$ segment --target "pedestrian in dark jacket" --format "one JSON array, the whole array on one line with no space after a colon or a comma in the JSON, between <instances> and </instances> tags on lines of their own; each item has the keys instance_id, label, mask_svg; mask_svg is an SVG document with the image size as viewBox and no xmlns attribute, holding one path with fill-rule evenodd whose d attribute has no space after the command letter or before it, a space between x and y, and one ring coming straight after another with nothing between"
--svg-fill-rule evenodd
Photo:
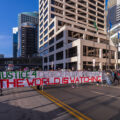
<instances>
[{"instance_id":1,"label":"pedestrian in dark jacket","mask_svg":"<svg viewBox=\"0 0 120 120\"><path fill-rule=\"evenodd\" d=\"M115 84L115 80L117 80L119 84L118 74L117 76L118 72L116 70L114 73L114 79L113 81Z\"/></svg>"}]
</instances>

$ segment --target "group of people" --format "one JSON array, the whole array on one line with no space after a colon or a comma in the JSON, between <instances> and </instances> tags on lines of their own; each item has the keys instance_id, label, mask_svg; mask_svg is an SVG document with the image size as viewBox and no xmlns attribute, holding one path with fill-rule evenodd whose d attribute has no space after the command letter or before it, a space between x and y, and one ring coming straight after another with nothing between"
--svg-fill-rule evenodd
<instances>
[{"instance_id":1,"label":"group of people","mask_svg":"<svg viewBox=\"0 0 120 120\"><path fill-rule=\"evenodd\" d=\"M113 71L108 71L104 73L103 74L103 80L105 80L106 81L108 85L115 84L117 80L117 84L119 84L120 78L120 71L116 70L115 71L111 70Z\"/></svg>"},{"instance_id":2,"label":"group of people","mask_svg":"<svg viewBox=\"0 0 120 120\"><path fill-rule=\"evenodd\" d=\"M103 73L102 76L103 83L104 81L109 85L111 85L116 83L117 80L117 84L119 84L120 78L120 71L118 70L114 70L116 71L110 70L112 71L105 71L101 73ZM28 67L24 67L26 68L22 69L22 71L33 70L37 70L39 69L31 68L33 69L29 69ZM0 87L0 96L4 95L2 94L2 90Z\"/></svg>"}]
</instances>

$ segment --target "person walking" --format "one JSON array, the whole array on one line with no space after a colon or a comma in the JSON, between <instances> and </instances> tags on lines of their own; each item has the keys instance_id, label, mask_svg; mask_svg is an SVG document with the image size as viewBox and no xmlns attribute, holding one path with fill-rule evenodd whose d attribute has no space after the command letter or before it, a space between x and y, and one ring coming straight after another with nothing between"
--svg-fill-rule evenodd
<instances>
[{"instance_id":1,"label":"person walking","mask_svg":"<svg viewBox=\"0 0 120 120\"><path fill-rule=\"evenodd\" d=\"M115 77L115 73L114 70L111 70L112 80L113 78L112 84L113 82Z\"/></svg>"},{"instance_id":2,"label":"person walking","mask_svg":"<svg viewBox=\"0 0 120 120\"><path fill-rule=\"evenodd\" d=\"M112 82L111 77L111 76L109 72L107 72L106 75L106 81L108 85L111 85L112 84L111 80Z\"/></svg>"}]
</instances>

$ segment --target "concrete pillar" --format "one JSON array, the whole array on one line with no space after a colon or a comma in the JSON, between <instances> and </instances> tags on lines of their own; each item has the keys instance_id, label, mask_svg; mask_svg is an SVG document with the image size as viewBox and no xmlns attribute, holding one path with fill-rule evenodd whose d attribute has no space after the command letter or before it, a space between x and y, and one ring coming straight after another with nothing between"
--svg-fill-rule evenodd
<instances>
[{"instance_id":1,"label":"concrete pillar","mask_svg":"<svg viewBox=\"0 0 120 120\"><path fill-rule=\"evenodd\" d=\"M99 65L100 70L102 70L102 62L100 62Z\"/></svg>"},{"instance_id":2,"label":"concrete pillar","mask_svg":"<svg viewBox=\"0 0 120 120\"><path fill-rule=\"evenodd\" d=\"M99 37L97 42L100 43L100 39Z\"/></svg>"},{"instance_id":3,"label":"concrete pillar","mask_svg":"<svg viewBox=\"0 0 120 120\"><path fill-rule=\"evenodd\" d=\"M68 31L66 29L64 32L64 47L63 52L64 50L63 58L64 62L63 65L64 63L63 67L65 70L67 61L66 58L66 50L68 49L67 45L68 47Z\"/></svg>"},{"instance_id":4,"label":"concrete pillar","mask_svg":"<svg viewBox=\"0 0 120 120\"><path fill-rule=\"evenodd\" d=\"M83 70L82 58L83 54L82 55L83 51L82 48L83 48L82 44L82 40L80 38L79 41L77 48L77 58L78 56L77 61L77 70Z\"/></svg>"},{"instance_id":5,"label":"concrete pillar","mask_svg":"<svg viewBox=\"0 0 120 120\"><path fill-rule=\"evenodd\" d=\"M102 49L99 49L99 58L103 58L103 56Z\"/></svg>"}]
</instances>

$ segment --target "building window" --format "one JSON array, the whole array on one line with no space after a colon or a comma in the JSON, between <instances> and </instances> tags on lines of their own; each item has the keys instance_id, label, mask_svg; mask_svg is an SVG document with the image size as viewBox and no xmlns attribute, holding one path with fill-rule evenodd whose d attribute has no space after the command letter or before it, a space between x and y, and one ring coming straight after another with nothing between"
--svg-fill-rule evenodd
<instances>
[{"instance_id":1,"label":"building window","mask_svg":"<svg viewBox=\"0 0 120 120\"><path fill-rule=\"evenodd\" d=\"M41 45L40 50L43 50L44 47L42 46Z\"/></svg>"},{"instance_id":2,"label":"building window","mask_svg":"<svg viewBox=\"0 0 120 120\"><path fill-rule=\"evenodd\" d=\"M48 22L46 22L45 26L44 24L44 29L48 26Z\"/></svg>"},{"instance_id":3,"label":"building window","mask_svg":"<svg viewBox=\"0 0 120 120\"><path fill-rule=\"evenodd\" d=\"M44 9L47 7L48 3L47 1L45 5L44 4Z\"/></svg>"},{"instance_id":4,"label":"building window","mask_svg":"<svg viewBox=\"0 0 120 120\"><path fill-rule=\"evenodd\" d=\"M43 40L41 40L40 43L40 45L43 44Z\"/></svg>"},{"instance_id":5,"label":"building window","mask_svg":"<svg viewBox=\"0 0 120 120\"><path fill-rule=\"evenodd\" d=\"M47 35L44 39L44 42L48 40L48 36Z\"/></svg>"},{"instance_id":6,"label":"building window","mask_svg":"<svg viewBox=\"0 0 120 120\"><path fill-rule=\"evenodd\" d=\"M59 39L63 38L63 31L56 36L56 40L60 40Z\"/></svg>"},{"instance_id":7,"label":"building window","mask_svg":"<svg viewBox=\"0 0 120 120\"><path fill-rule=\"evenodd\" d=\"M76 57L77 55L77 46L72 48L71 48L67 50L66 51L66 58Z\"/></svg>"},{"instance_id":8,"label":"building window","mask_svg":"<svg viewBox=\"0 0 120 120\"><path fill-rule=\"evenodd\" d=\"M40 39L44 38L43 37L43 34L41 34Z\"/></svg>"},{"instance_id":9,"label":"building window","mask_svg":"<svg viewBox=\"0 0 120 120\"><path fill-rule=\"evenodd\" d=\"M49 30L51 30L54 26L54 22L49 26Z\"/></svg>"},{"instance_id":10,"label":"building window","mask_svg":"<svg viewBox=\"0 0 120 120\"><path fill-rule=\"evenodd\" d=\"M50 38L49 45L50 45L54 43L54 38L52 38L51 40Z\"/></svg>"},{"instance_id":11,"label":"building window","mask_svg":"<svg viewBox=\"0 0 120 120\"><path fill-rule=\"evenodd\" d=\"M44 18L44 22L48 19L48 15Z\"/></svg>"},{"instance_id":12,"label":"building window","mask_svg":"<svg viewBox=\"0 0 120 120\"><path fill-rule=\"evenodd\" d=\"M40 31L41 34L43 31L43 27Z\"/></svg>"},{"instance_id":13,"label":"building window","mask_svg":"<svg viewBox=\"0 0 120 120\"><path fill-rule=\"evenodd\" d=\"M48 33L48 29L47 28L44 32L44 36L45 35Z\"/></svg>"},{"instance_id":14,"label":"building window","mask_svg":"<svg viewBox=\"0 0 120 120\"><path fill-rule=\"evenodd\" d=\"M43 15L40 19L40 23L42 21L43 17Z\"/></svg>"},{"instance_id":15,"label":"building window","mask_svg":"<svg viewBox=\"0 0 120 120\"><path fill-rule=\"evenodd\" d=\"M51 4L55 5L54 4L54 0L51 0Z\"/></svg>"},{"instance_id":16,"label":"building window","mask_svg":"<svg viewBox=\"0 0 120 120\"><path fill-rule=\"evenodd\" d=\"M63 41L60 42L56 44L56 49L62 48L64 43L63 42Z\"/></svg>"},{"instance_id":17,"label":"building window","mask_svg":"<svg viewBox=\"0 0 120 120\"><path fill-rule=\"evenodd\" d=\"M63 69L63 63L59 64L56 64L56 69L59 69L57 70L62 69Z\"/></svg>"},{"instance_id":18,"label":"building window","mask_svg":"<svg viewBox=\"0 0 120 120\"><path fill-rule=\"evenodd\" d=\"M49 35L49 37L52 37L54 34L54 30L52 30Z\"/></svg>"},{"instance_id":19,"label":"building window","mask_svg":"<svg viewBox=\"0 0 120 120\"><path fill-rule=\"evenodd\" d=\"M46 50L43 52L43 56L44 55L48 54L48 50Z\"/></svg>"},{"instance_id":20,"label":"building window","mask_svg":"<svg viewBox=\"0 0 120 120\"><path fill-rule=\"evenodd\" d=\"M44 59L44 63L47 63L48 62L48 58L46 56Z\"/></svg>"},{"instance_id":21,"label":"building window","mask_svg":"<svg viewBox=\"0 0 120 120\"><path fill-rule=\"evenodd\" d=\"M49 62L53 62L54 60L54 55L50 55L52 56L49 56Z\"/></svg>"},{"instance_id":22,"label":"building window","mask_svg":"<svg viewBox=\"0 0 120 120\"><path fill-rule=\"evenodd\" d=\"M40 14L40 17L42 15L43 11L43 9Z\"/></svg>"},{"instance_id":23,"label":"building window","mask_svg":"<svg viewBox=\"0 0 120 120\"><path fill-rule=\"evenodd\" d=\"M49 52L53 52L54 50L54 46L53 46L49 48Z\"/></svg>"},{"instance_id":24,"label":"building window","mask_svg":"<svg viewBox=\"0 0 120 120\"><path fill-rule=\"evenodd\" d=\"M44 66L44 70L48 70L48 67L46 66Z\"/></svg>"},{"instance_id":25,"label":"building window","mask_svg":"<svg viewBox=\"0 0 120 120\"><path fill-rule=\"evenodd\" d=\"M43 24L43 21L40 25L41 28Z\"/></svg>"},{"instance_id":26,"label":"building window","mask_svg":"<svg viewBox=\"0 0 120 120\"><path fill-rule=\"evenodd\" d=\"M99 48L92 47L84 46L83 47L83 56L94 57L99 57Z\"/></svg>"},{"instance_id":27,"label":"building window","mask_svg":"<svg viewBox=\"0 0 120 120\"><path fill-rule=\"evenodd\" d=\"M56 16L53 14L51 14L51 18L54 18Z\"/></svg>"},{"instance_id":28,"label":"building window","mask_svg":"<svg viewBox=\"0 0 120 120\"><path fill-rule=\"evenodd\" d=\"M63 50L62 52L56 53L56 60L62 60L63 58Z\"/></svg>"},{"instance_id":29,"label":"building window","mask_svg":"<svg viewBox=\"0 0 120 120\"><path fill-rule=\"evenodd\" d=\"M48 43L46 43L45 45L44 43L44 48L48 47Z\"/></svg>"},{"instance_id":30,"label":"building window","mask_svg":"<svg viewBox=\"0 0 120 120\"><path fill-rule=\"evenodd\" d=\"M48 11L48 8L47 8L44 13L44 17Z\"/></svg>"},{"instance_id":31,"label":"building window","mask_svg":"<svg viewBox=\"0 0 120 120\"><path fill-rule=\"evenodd\" d=\"M54 8L52 7L51 6L51 11L53 11L54 13Z\"/></svg>"}]
</instances>

